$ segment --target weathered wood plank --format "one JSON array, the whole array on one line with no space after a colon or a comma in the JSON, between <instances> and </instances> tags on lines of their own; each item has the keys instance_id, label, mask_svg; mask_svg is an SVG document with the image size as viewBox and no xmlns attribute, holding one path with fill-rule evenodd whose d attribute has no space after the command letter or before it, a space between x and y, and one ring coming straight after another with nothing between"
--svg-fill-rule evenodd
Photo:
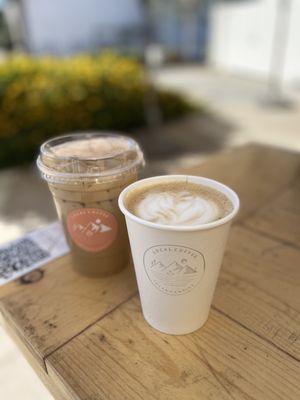
<instances>
[{"instance_id":1,"label":"weathered wood plank","mask_svg":"<svg viewBox=\"0 0 300 400\"><path fill-rule=\"evenodd\" d=\"M121 273L104 279L94 280L77 275L71 268L69 256L64 257L45 267L45 275L41 281L28 285L13 282L0 291L0 306L10 331L33 360L33 364L39 374L47 366L49 381L59 393L57 398L94 400L99 399L197 399L295 399L300 397L299 381L294 378L299 374L300 338L299 254L298 243L300 204L298 187L294 186L299 170L299 155L259 146L249 146L218 155L198 167L179 172L206 176L222 181L235 189L241 197L242 205L240 224L234 227L228 245L209 321L200 331L186 337L173 337L157 333L144 322L136 299L128 300L137 292L132 268L128 268Z\"/></svg>"},{"instance_id":2,"label":"weathered wood plank","mask_svg":"<svg viewBox=\"0 0 300 400\"><path fill-rule=\"evenodd\" d=\"M18 292L22 292L26 287L30 287L33 291L38 282L26 283L22 282L22 277L6 284L0 287L0 323L2 323L3 317L1 306L1 299L10 295L12 295ZM54 261L55 263L46 264L38 270L42 271L42 278L47 277L48 280L52 273L57 273L56 270L62 267L65 263L64 257L60 257Z\"/></svg>"},{"instance_id":3,"label":"weathered wood plank","mask_svg":"<svg viewBox=\"0 0 300 400\"><path fill-rule=\"evenodd\" d=\"M300 248L300 179L281 194L244 221L246 226L258 231L271 237L277 238L297 246Z\"/></svg>"},{"instance_id":4,"label":"weathered wood plank","mask_svg":"<svg viewBox=\"0 0 300 400\"><path fill-rule=\"evenodd\" d=\"M49 376L45 370L44 364L45 363L41 364L41 360L37 358L35 354L32 350L28 348L22 337L19 337L16 330L9 324L7 324L3 319L3 325L6 331L9 335L14 341L17 345L28 362L45 386L50 392L54 396L55 400L65 400L68 395L64 387L60 387L54 384Z\"/></svg>"},{"instance_id":5,"label":"weathered wood plank","mask_svg":"<svg viewBox=\"0 0 300 400\"><path fill-rule=\"evenodd\" d=\"M179 170L174 172L205 176L214 179L218 180L232 187L238 194L241 200L241 208L238 219L241 220L278 195L295 180L299 173L300 161L299 154L285 151L275 148L257 145L248 145L243 147L226 151L211 157L203 163L193 167Z\"/></svg>"},{"instance_id":6,"label":"weathered wood plank","mask_svg":"<svg viewBox=\"0 0 300 400\"><path fill-rule=\"evenodd\" d=\"M24 286L30 285L31 288L34 288L35 283L33 281L31 284L27 284L23 282L22 281L22 277L21 277L4 285L0 287L0 299L7 296L22 290L24 289ZM47 276L48 276L55 272L57 268L61 268L61 265L65 264L64 257L60 257L55 260L55 263L49 263L42 266L42 267L38 269L44 271L47 269ZM61 264L61 259L62 261L63 264ZM26 276L29 274L25 274ZM49 270L48 268L49 265ZM37 270L33 271L34 272Z\"/></svg>"},{"instance_id":7,"label":"weathered wood plank","mask_svg":"<svg viewBox=\"0 0 300 400\"><path fill-rule=\"evenodd\" d=\"M46 362L49 374L53 381L57 380L65 387L71 387L76 393L78 399L112 399L116 400L155 399L171 400L180 399L198 400L202 398L215 400L228 399L295 400L299 398L300 390L300 364L256 335L214 310L205 326L200 330L192 334L178 337L159 333L148 326L142 317L138 299L134 298L121 306L47 358ZM73 399L71 392L68 399Z\"/></svg>"},{"instance_id":8,"label":"weathered wood plank","mask_svg":"<svg viewBox=\"0 0 300 400\"><path fill-rule=\"evenodd\" d=\"M283 350L292 356L300 360L300 295L299 291L300 273L299 263L300 259L300 251L296 249L236 225L232 230L226 252L213 302L216 308Z\"/></svg>"},{"instance_id":9,"label":"weathered wood plank","mask_svg":"<svg viewBox=\"0 0 300 400\"><path fill-rule=\"evenodd\" d=\"M16 281L13 281L0 287L0 299L21 289L21 284L19 280L14 280Z\"/></svg>"},{"instance_id":10,"label":"weathered wood plank","mask_svg":"<svg viewBox=\"0 0 300 400\"><path fill-rule=\"evenodd\" d=\"M27 285L17 292L2 298L0 305L3 314L7 322L19 332L17 333L40 359L42 364L45 356L75 336L88 326L137 292L133 269L131 265L118 274L100 279L92 279L78 275L72 268L69 254L55 261L45 269L45 274L44 278L32 285Z\"/></svg>"}]
</instances>

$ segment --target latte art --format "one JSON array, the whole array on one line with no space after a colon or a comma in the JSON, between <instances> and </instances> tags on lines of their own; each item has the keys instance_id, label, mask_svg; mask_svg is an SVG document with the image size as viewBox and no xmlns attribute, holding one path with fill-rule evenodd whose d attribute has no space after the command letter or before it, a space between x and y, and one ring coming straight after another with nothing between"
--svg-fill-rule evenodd
<instances>
[{"instance_id":1,"label":"latte art","mask_svg":"<svg viewBox=\"0 0 300 400\"><path fill-rule=\"evenodd\" d=\"M172 192L151 193L144 198L138 205L136 210L138 215L143 219L153 222L169 225L193 225L207 223L213 221L219 217L219 210L215 203L209 199L205 199L186 191L176 193Z\"/></svg>"},{"instance_id":2,"label":"latte art","mask_svg":"<svg viewBox=\"0 0 300 400\"><path fill-rule=\"evenodd\" d=\"M224 217L231 211L232 205L228 198L223 194L214 189L208 187L187 182L179 182L162 183L145 186L137 190L132 192L127 201L127 206L130 211L137 216L147 221L167 225L196 225L209 223Z\"/></svg>"}]
</instances>

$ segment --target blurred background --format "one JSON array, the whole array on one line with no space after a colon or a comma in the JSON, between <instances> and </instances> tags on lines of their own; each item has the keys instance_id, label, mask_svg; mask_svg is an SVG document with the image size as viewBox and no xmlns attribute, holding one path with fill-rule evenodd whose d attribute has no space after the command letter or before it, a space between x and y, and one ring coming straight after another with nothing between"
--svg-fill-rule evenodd
<instances>
[{"instance_id":1,"label":"blurred background","mask_svg":"<svg viewBox=\"0 0 300 400\"><path fill-rule=\"evenodd\" d=\"M178 168L200 163L214 152L251 142L283 147L295 151L300 151L300 0L50 0L0 0L0 244L13 239L30 230L53 221L56 216L47 187L39 178L34 162L40 144L50 137L70 131L91 130L114 130L127 132L138 140L144 148L148 162L145 175L169 173ZM0 398L18 400L51 398L7 336L0 329Z\"/></svg>"}]
</instances>

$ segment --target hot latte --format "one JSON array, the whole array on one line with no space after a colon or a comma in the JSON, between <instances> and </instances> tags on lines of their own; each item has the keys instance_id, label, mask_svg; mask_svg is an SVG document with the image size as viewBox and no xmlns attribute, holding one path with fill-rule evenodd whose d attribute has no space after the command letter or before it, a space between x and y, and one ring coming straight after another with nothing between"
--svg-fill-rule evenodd
<instances>
[{"instance_id":1,"label":"hot latte","mask_svg":"<svg viewBox=\"0 0 300 400\"><path fill-rule=\"evenodd\" d=\"M233 205L226 195L217 190L207 186L180 180L172 180L153 183L147 183L133 190L128 194L125 202L128 210L133 214L147 221L165 225L172 225L185 226L206 224L221 219L230 213L233 209Z\"/></svg>"}]
</instances>

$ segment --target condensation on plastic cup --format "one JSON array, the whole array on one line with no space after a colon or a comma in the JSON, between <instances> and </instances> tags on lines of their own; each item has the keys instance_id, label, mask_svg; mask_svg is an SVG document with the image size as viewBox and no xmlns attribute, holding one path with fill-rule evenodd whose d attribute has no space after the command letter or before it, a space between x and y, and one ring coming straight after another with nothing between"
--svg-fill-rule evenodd
<instances>
[{"instance_id":1,"label":"condensation on plastic cup","mask_svg":"<svg viewBox=\"0 0 300 400\"><path fill-rule=\"evenodd\" d=\"M239 198L234 191L222 183L203 177L180 175L170 175L144 179L131 184L122 191L119 197L119 207L125 216L130 243L138 285L143 314L148 323L157 330L170 334L187 334L200 328L207 320L231 223L239 209ZM142 185L161 181L180 180L203 185L216 189L226 195L232 203L234 209L223 218L206 224L190 226L175 226L158 224L141 219L130 212L126 207L126 197L129 192ZM187 276L172 274L168 276L163 271L170 271L173 265L180 271L188 267L191 273Z\"/></svg>"}]
</instances>

